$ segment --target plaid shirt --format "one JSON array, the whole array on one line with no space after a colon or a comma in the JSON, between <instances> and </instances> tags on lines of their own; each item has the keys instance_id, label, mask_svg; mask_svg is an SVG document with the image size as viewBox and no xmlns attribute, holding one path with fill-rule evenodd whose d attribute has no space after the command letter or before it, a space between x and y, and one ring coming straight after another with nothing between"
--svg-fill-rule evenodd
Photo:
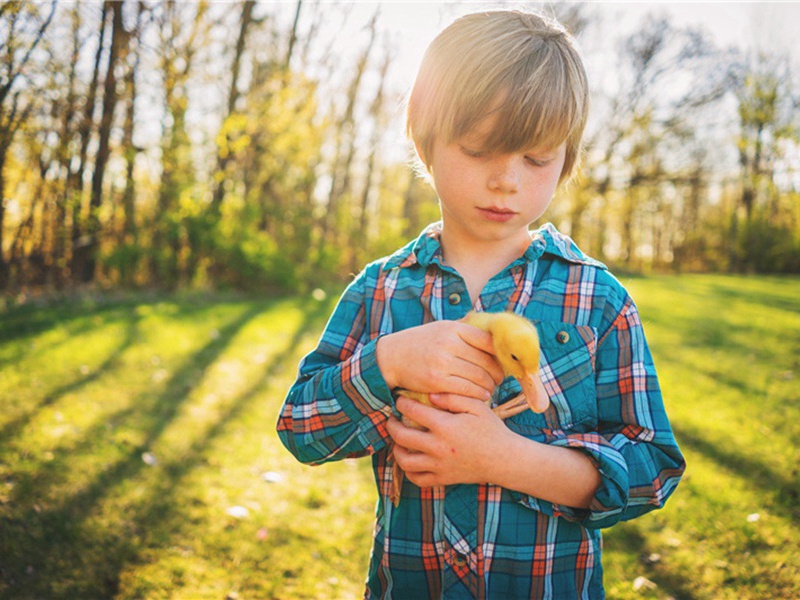
<instances>
[{"instance_id":1,"label":"plaid shirt","mask_svg":"<svg viewBox=\"0 0 800 600\"><path fill-rule=\"evenodd\" d=\"M654 367L635 305L620 283L601 264L582 253L570 239L548 224L531 234L532 241L525 254L488 282L474 308L491 312L514 310L535 322L541 341L541 375L552 404L543 415L526 411L505 421L513 431L542 443L579 449L591 457L603 479L589 510L577 510L493 485L459 485L421 489L406 479L398 508L389 501L392 468L388 455L387 417L395 410L393 397L378 367L375 353L378 337L435 320L462 318L472 308L464 280L441 260L438 223L396 253L367 266L344 293L317 346L300 364L299 377L289 392L277 424L281 441L301 462L313 464L371 454L379 495L365 598L603 598L600 529L661 507L680 481L685 465L665 412ZM502 403L521 393L517 381L508 377L495 392L494 403Z\"/></svg>"}]
</instances>

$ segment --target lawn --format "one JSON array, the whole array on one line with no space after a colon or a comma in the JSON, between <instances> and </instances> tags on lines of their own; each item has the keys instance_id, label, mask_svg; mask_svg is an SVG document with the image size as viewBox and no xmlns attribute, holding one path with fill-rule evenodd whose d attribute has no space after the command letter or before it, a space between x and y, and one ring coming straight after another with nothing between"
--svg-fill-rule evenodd
<instances>
[{"instance_id":1,"label":"lawn","mask_svg":"<svg viewBox=\"0 0 800 600\"><path fill-rule=\"evenodd\" d=\"M213 598L360 598L370 542L375 493L368 460L350 461L313 468L299 465L281 446L274 431L276 415L302 355L312 348L336 298L257 299L224 294L75 299L51 305L13 307L0 313L0 598ZM669 412L689 465L683 482L665 509L606 531L606 586L610 598L798 598L800 594L800 279L708 276L657 277L624 279L637 300L660 374Z\"/></svg>"}]
</instances>

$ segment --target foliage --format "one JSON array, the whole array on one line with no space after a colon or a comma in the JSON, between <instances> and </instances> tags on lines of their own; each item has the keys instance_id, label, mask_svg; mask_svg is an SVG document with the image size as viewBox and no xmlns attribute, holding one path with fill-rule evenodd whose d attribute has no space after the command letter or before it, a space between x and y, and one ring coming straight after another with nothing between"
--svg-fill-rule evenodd
<instances>
[{"instance_id":1,"label":"foliage","mask_svg":"<svg viewBox=\"0 0 800 600\"><path fill-rule=\"evenodd\" d=\"M757 209L755 216L741 225L736 238L736 255L735 262L742 270L756 273L773 272L800 272L800 242L791 228L785 224L777 224L763 214L763 210Z\"/></svg>"},{"instance_id":2,"label":"foliage","mask_svg":"<svg viewBox=\"0 0 800 600\"><path fill-rule=\"evenodd\" d=\"M336 298L318 291L314 295L280 299L226 294L84 296L41 305L32 302L0 312L0 499L0 596L7 598L225 598L360 598L370 545L375 493L369 460L346 461L315 468L300 465L282 447L273 429L277 413L302 355L313 347ZM689 461L685 478L665 509L605 531L605 581L610 598L790 599L800 595L798 484L798 329L800 325L800 282L795 278L688 276L639 277L624 281L637 300L677 437Z\"/></svg>"},{"instance_id":3,"label":"foliage","mask_svg":"<svg viewBox=\"0 0 800 600\"><path fill-rule=\"evenodd\" d=\"M0 7L0 238L0 291L10 294L39 287L57 291L86 281L104 287L306 289L321 281L340 282L370 260L398 248L438 216L434 192L410 172L400 138L403 89L398 89L396 42L379 10L342 46L335 30L351 16L326 3L186 3L170 2L41 3L19 0ZM800 152L797 67L789 55L718 48L703 32L648 14L634 31L616 39L615 86L591 71L593 106L581 178L560 192L546 215L594 256L630 270L796 272L800 227L797 157ZM608 46L601 11L580 4L553 8L576 32L590 60L598 37Z\"/></svg>"}]
</instances>

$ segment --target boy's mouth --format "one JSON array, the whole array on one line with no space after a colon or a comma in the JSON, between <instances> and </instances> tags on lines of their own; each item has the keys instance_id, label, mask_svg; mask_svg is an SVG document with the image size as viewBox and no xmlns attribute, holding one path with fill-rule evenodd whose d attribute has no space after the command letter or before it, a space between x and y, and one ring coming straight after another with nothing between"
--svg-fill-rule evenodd
<instances>
[{"instance_id":1,"label":"boy's mouth","mask_svg":"<svg viewBox=\"0 0 800 600\"><path fill-rule=\"evenodd\" d=\"M498 222L505 222L513 218L517 213L514 211L506 208L496 207L478 207L478 211L485 219Z\"/></svg>"}]
</instances>

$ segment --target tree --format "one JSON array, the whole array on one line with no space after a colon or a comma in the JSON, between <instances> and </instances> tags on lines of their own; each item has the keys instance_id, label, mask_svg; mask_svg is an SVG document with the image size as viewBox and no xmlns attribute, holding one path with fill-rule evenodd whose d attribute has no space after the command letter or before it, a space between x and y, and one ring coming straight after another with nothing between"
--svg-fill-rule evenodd
<instances>
[{"instance_id":1,"label":"tree","mask_svg":"<svg viewBox=\"0 0 800 600\"><path fill-rule=\"evenodd\" d=\"M786 149L797 149L798 131L797 106L791 90L791 64L787 57L760 53L746 58L740 66L735 94L737 102L739 125L737 144L741 184L740 205L744 218L735 212L731 218L731 267L735 270L773 270L780 259L777 255L797 253L791 247L794 214L792 210L783 206L782 198L789 195L776 182L776 171L786 164Z\"/></svg>"},{"instance_id":2,"label":"tree","mask_svg":"<svg viewBox=\"0 0 800 600\"><path fill-rule=\"evenodd\" d=\"M41 67L31 60L53 18L56 8L56 0L51 1L48 12L44 6L33 2L20 0L8 2L0 6L0 21L4 24L0 29L0 90L0 289L6 285L8 274L8 264L4 256L5 198L5 169L9 150L17 133L26 121L35 105L35 95L26 94L27 86L35 86L33 67Z\"/></svg>"},{"instance_id":3,"label":"tree","mask_svg":"<svg viewBox=\"0 0 800 600\"><path fill-rule=\"evenodd\" d=\"M347 92L345 108L334 129L336 148L332 166L331 181L325 216L322 225L322 234L320 238L321 250L320 255L324 255L324 249L339 246L335 232L336 222L339 216L340 206L343 197L350 192L351 170L357 147L357 131L355 119L355 108L358 100L363 78L376 37L379 11L376 10L368 26L369 32L369 40L358 57L354 73Z\"/></svg>"},{"instance_id":4,"label":"tree","mask_svg":"<svg viewBox=\"0 0 800 600\"><path fill-rule=\"evenodd\" d=\"M357 271L364 259L364 252L368 237L368 215L370 198L372 194L376 172L379 170L376 165L380 159L380 142L386 125L385 110L385 102L387 81L387 74L393 58L391 51L387 47L379 72L379 80L374 98L370 106L369 113L373 127L369 145L370 149L360 204L358 211L359 217L357 226L354 232L354 240L360 240L360 252L357 248L352 252L351 265L352 270Z\"/></svg>"},{"instance_id":5,"label":"tree","mask_svg":"<svg viewBox=\"0 0 800 600\"><path fill-rule=\"evenodd\" d=\"M225 121L233 118L236 111L236 103L240 96L239 83L240 67L245 48L248 31L253 20L252 14L255 6L254 0L246 0L242 6L239 29L232 62L232 72L226 110ZM215 179L211 208L214 218L218 218L225 191L225 185L227 177L226 169L232 155L227 150L228 144L218 145L217 160L217 175ZM298 3L298 17L300 4Z\"/></svg>"},{"instance_id":6,"label":"tree","mask_svg":"<svg viewBox=\"0 0 800 600\"><path fill-rule=\"evenodd\" d=\"M101 119L98 128L98 147L95 157L90 191L89 211L82 233L83 244L76 248L74 266L78 281L88 283L94 279L97 262L101 227L99 213L104 197L103 185L106 167L110 154L110 136L118 97L117 92L116 70L123 48L127 45L129 36L123 25L122 11L123 3L110 0L105 0L104 14L111 13L111 38L104 81Z\"/></svg>"},{"instance_id":7,"label":"tree","mask_svg":"<svg viewBox=\"0 0 800 600\"><path fill-rule=\"evenodd\" d=\"M192 273L181 270L181 250L184 234L178 210L181 197L190 190L194 182L194 177L191 162L191 146L186 127L186 115L188 110L189 80L199 50L205 42L210 23L206 19L208 2L204 1L194 4L181 4L173 0L166 0L156 15L159 28L160 69L163 85L163 100L164 116L161 140L161 175L154 215L150 262L150 275L153 282L166 287L176 287L181 277L185 279L191 278Z\"/></svg>"},{"instance_id":8,"label":"tree","mask_svg":"<svg viewBox=\"0 0 800 600\"><path fill-rule=\"evenodd\" d=\"M660 229L644 226L656 209L666 214L679 214L680 208L669 205L680 201L682 194L670 193L687 181L691 164L679 150L694 143L709 144L711 140L700 135L704 130L697 125L704 110L722 98L729 85L730 74L725 55L712 46L702 33L688 28L676 28L665 18L648 17L637 31L622 41L619 52L620 84L614 94L598 103L606 118L599 119L603 126L590 134L581 194L577 194L570 213L572 230L592 236L583 223L587 214L606 214L608 200L616 190L621 200L616 211L616 244L621 262L629 264L636 260L638 246L647 247L649 254L657 260L667 254L663 239L674 240L668 230L664 236ZM603 257L609 226L600 222L593 232L595 243L589 245L598 256Z\"/></svg>"}]
</instances>

